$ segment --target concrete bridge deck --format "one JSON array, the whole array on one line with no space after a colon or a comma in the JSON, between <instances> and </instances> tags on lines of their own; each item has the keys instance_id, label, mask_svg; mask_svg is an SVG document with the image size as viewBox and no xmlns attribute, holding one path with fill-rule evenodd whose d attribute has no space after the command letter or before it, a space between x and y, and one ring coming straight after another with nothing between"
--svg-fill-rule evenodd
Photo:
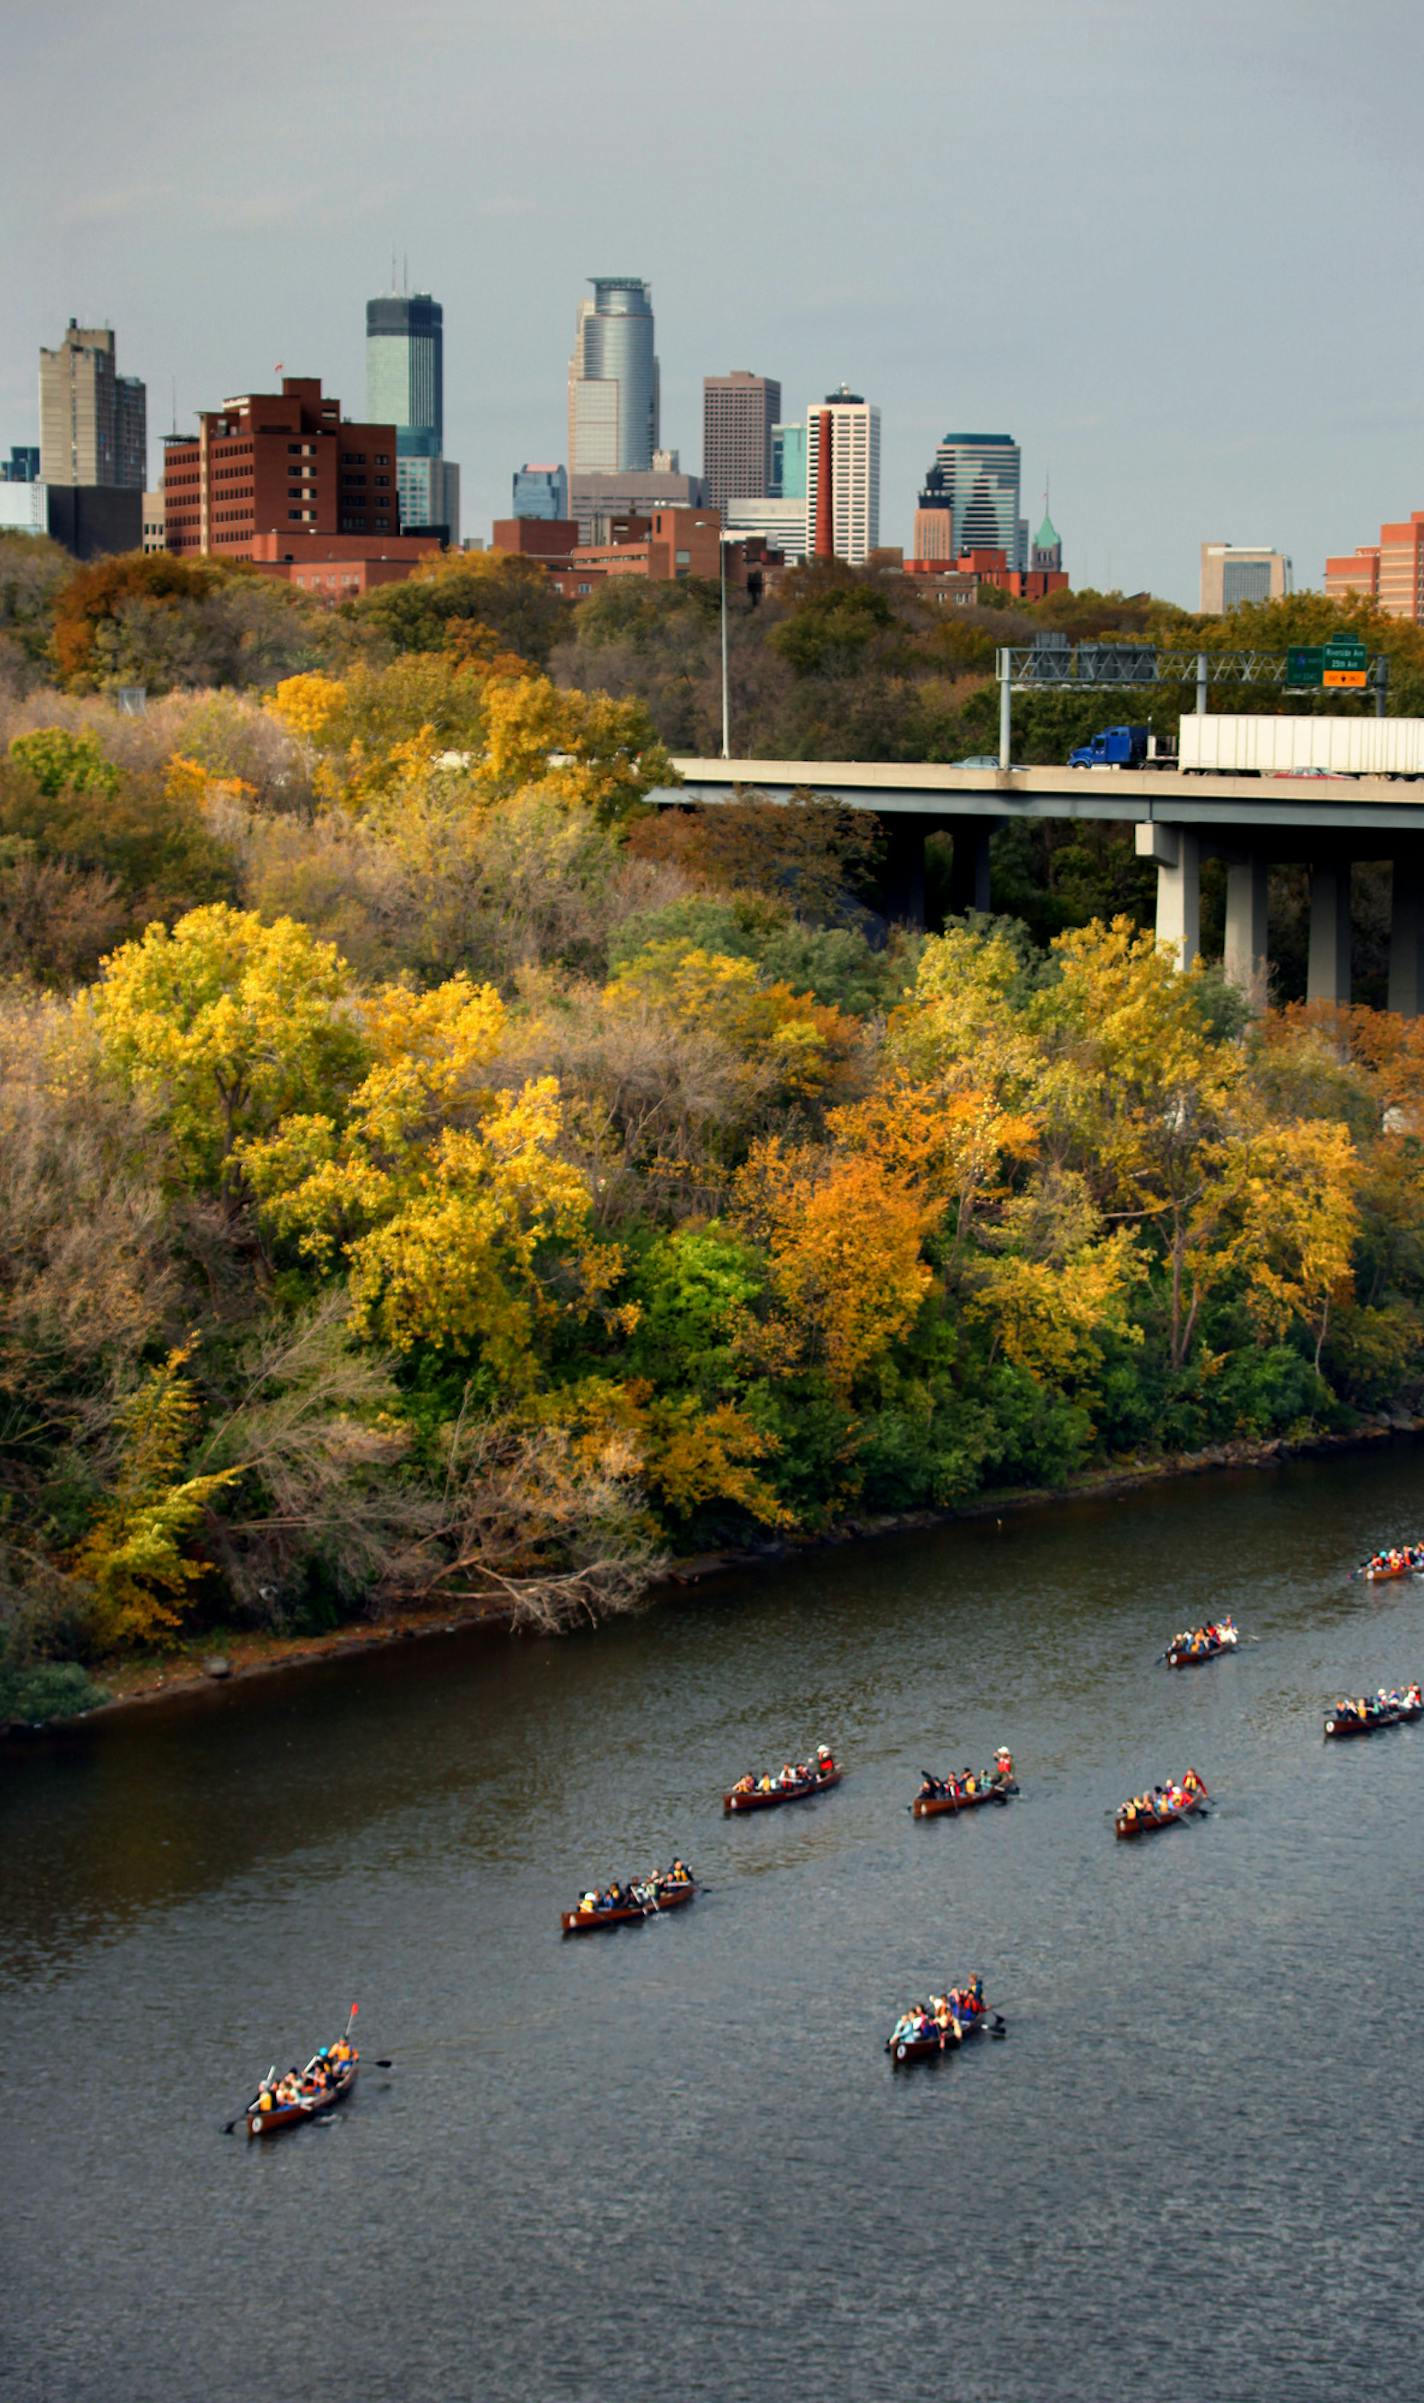
<instances>
[{"instance_id":1,"label":"concrete bridge deck","mask_svg":"<svg viewBox=\"0 0 1424 2403\"><path fill-rule=\"evenodd\" d=\"M672 762L682 782L656 790L649 798L667 806L715 805L742 793L781 802L806 789L878 815L887 837L886 890L895 915L923 917L923 841L936 829L955 833L952 899L956 909L989 906L989 842L996 828L1016 821L1046 819L1132 823L1139 854L1158 866L1157 932L1186 966L1200 948L1200 865L1206 856L1227 864L1226 972L1245 989L1258 987L1268 963L1266 870L1273 861L1305 861L1311 870L1310 998L1347 1001L1350 990L1350 868L1356 860L1387 859L1392 863L1393 902L1389 1007L1416 1015L1424 1006L1424 784L1383 778L1197 775L1174 770L966 769L947 765L677 758Z\"/></svg>"}]
</instances>

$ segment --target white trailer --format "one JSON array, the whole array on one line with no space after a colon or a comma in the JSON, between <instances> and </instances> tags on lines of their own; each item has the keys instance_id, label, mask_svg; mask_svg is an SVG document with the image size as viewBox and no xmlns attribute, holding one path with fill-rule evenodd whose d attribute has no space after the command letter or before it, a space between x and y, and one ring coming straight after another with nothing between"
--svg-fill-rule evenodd
<instances>
[{"instance_id":1,"label":"white trailer","mask_svg":"<svg viewBox=\"0 0 1424 2403\"><path fill-rule=\"evenodd\" d=\"M1345 776L1424 777L1424 719L1207 714L1184 716L1180 722L1179 765L1183 772L1264 775L1316 772Z\"/></svg>"}]
</instances>

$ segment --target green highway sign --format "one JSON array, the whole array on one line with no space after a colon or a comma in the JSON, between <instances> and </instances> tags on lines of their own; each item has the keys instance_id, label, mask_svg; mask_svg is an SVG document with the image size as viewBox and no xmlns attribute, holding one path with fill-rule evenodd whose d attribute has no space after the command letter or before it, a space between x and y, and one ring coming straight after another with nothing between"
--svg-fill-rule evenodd
<instances>
[{"instance_id":1,"label":"green highway sign","mask_svg":"<svg viewBox=\"0 0 1424 2403\"><path fill-rule=\"evenodd\" d=\"M1295 646L1288 649L1285 681L1288 688L1360 688L1367 680L1368 656L1366 645L1356 637L1335 637L1320 646Z\"/></svg>"}]
</instances>

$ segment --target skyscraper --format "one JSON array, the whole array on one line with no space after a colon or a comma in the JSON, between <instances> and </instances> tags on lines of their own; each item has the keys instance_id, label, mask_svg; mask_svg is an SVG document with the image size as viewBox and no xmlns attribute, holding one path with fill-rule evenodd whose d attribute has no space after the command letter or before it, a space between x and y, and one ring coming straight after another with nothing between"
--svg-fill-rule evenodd
<instances>
[{"instance_id":1,"label":"skyscraper","mask_svg":"<svg viewBox=\"0 0 1424 2403\"><path fill-rule=\"evenodd\" d=\"M960 555L985 548L1002 551L1010 571L1026 566L1026 534L1020 519L1020 446L1007 434L950 433L937 446L934 467L942 472L939 487L952 511L955 551Z\"/></svg>"},{"instance_id":2,"label":"skyscraper","mask_svg":"<svg viewBox=\"0 0 1424 2403\"><path fill-rule=\"evenodd\" d=\"M808 557L836 557L850 565L861 565L879 543L880 411L843 385L821 403L812 403L807 414L806 540Z\"/></svg>"},{"instance_id":3,"label":"skyscraper","mask_svg":"<svg viewBox=\"0 0 1424 2403\"><path fill-rule=\"evenodd\" d=\"M445 527L452 545L458 542L459 468L443 456L443 309L428 293L386 295L367 302L367 403L369 419L396 425L398 490L402 528Z\"/></svg>"},{"instance_id":4,"label":"skyscraper","mask_svg":"<svg viewBox=\"0 0 1424 2403\"><path fill-rule=\"evenodd\" d=\"M568 513L568 479L564 466L557 464L527 463L514 472L512 483L513 515L515 519L557 521L566 520Z\"/></svg>"},{"instance_id":5,"label":"skyscraper","mask_svg":"<svg viewBox=\"0 0 1424 2403\"><path fill-rule=\"evenodd\" d=\"M629 277L592 278L595 298L579 302L574 346L568 374L568 470L571 479L581 475L638 472L650 469L659 441L659 366L654 350L654 324L650 288L643 280Z\"/></svg>"},{"instance_id":6,"label":"skyscraper","mask_svg":"<svg viewBox=\"0 0 1424 2403\"><path fill-rule=\"evenodd\" d=\"M936 463L930 467L919 495L914 520L911 556L916 562L952 565L954 557L954 514L944 470Z\"/></svg>"},{"instance_id":7,"label":"skyscraper","mask_svg":"<svg viewBox=\"0 0 1424 2403\"><path fill-rule=\"evenodd\" d=\"M703 487L708 505L723 509L731 499L768 496L772 490L772 431L781 409L780 382L746 371L732 371L729 375L704 377Z\"/></svg>"},{"instance_id":8,"label":"skyscraper","mask_svg":"<svg viewBox=\"0 0 1424 2403\"><path fill-rule=\"evenodd\" d=\"M71 318L61 345L55 350L40 349L41 480L49 486L99 486L143 490L146 484L146 390L140 379L117 376L115 338L111 328L81 328Z\"/></svg>"},{"instance_id":9,"label":"skyscraper","mask_svg":"<svg viewBox=\"0 0 1424 2403\"><path fill-rule=\"evenodd\" d=\"M806 494L806 425L799 420L773 424L771 437L772 477L769 491L772 497L804 499Z\"/></svg>"}]
</instances>

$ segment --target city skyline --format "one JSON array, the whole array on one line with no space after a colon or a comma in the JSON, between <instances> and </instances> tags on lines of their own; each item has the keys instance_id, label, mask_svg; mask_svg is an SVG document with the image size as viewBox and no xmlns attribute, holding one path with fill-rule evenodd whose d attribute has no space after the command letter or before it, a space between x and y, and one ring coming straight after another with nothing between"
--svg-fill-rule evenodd
<instances>
[{"instance_id":1,"label":"city skyline","mask_svg":"<svg viewBox=\"0 0 1424 2403\"><path fill-rule=\"evenodd\" d=\"M1010 426L1024 449L1029 519L1051 469L1077 582L1150 588L1190 606L1203 538L1278 546L1316 586L1325 563L1421 501L1415 467L1424 336L1398 298L1412 287L1412 205L1424 174L1411 138L1409 65L1424 49L1415 14L1389 0L1365 0L1342 43L1337 14L1315 0L1260 0L1250 13L1204 0L1192 33L1118 0L1090 0L1070 21L1038 0L1006 0L1000 11L894 6L868 46L843 0L812 0L799 40L782 44L751 0L721 0L710 58L705 29L638 0L609 0L594 23L569 0L535 0L518 14L430 0L419 41L399 45L323 0L304 14L326 62L322 120L272 101L259 65L291 32L273 0L254 0L244 41L211 77L220 37L195 24L180 47L163 12L127 24L77 0L16 26L6 60L11 129L0 173L14 240L0 297L0 452L35 439L35 356L69 318L117 327L124 366L148 383L151 432L195 426L197 409L269 378L276 360L349 396L363 392L363 300L383 284L393 242L446 311L446 446L464 464L464 520L478 531L503 510L520 459L565 459L565 381L574 306L585 277L608 264L634 267L657 293L663 440L695 464L703 377L739 360L762 366L796 396L848 384L877 396L884 422L882 538L908 547L924 465L947 426ZM1013 94L1013 173L976 181L969 149L959 157L953 261L938 244L945 162L914 143L911 103L925 55L950 39L963 85ZM660 89L693 104L654 110L637 144L621 142L632 75L656 55ZM575 109L586 139L568 151L533 141L532 93L541 110ZM64 91L66 172L56 193L44 141ZM827 215L833 160L856 205ZM466 97L480 91L481 143L471 150ZM162 123L162 142L140 146L134 129Z\"/></svg>"}]
</instances>

